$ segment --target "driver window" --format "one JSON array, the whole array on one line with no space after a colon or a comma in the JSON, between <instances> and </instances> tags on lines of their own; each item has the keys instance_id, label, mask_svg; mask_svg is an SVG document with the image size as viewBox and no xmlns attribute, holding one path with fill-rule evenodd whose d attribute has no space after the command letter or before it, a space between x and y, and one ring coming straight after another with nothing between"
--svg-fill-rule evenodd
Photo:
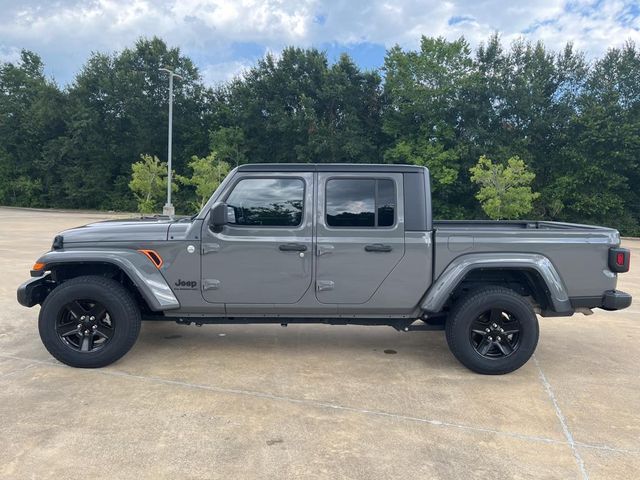
<instances>
[{"instance_id":1,"label":"driver window","mask_svg":"<svg viewBox=\"0 0 640 480\"><path fill-rule=\"evenodd\" d=\"M302 221L304 202L304 181L296 178L247 178L238 182L226 200L229 209L228 214L228 221L230 225L241 226L295 227L300 225Z\"/></svg>"}]
</instances>

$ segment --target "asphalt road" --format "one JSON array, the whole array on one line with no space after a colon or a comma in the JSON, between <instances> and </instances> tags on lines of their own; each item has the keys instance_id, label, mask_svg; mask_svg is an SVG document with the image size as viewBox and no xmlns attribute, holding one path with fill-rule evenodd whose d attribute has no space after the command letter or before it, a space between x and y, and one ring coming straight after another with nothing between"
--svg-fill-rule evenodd
<instances>
[{"instance_id":1,"label":"asphalt road","mask_svg":"<svg viewBox=\"0 0 640 480\"><path fill-rule=\"evenodd\" d=\"M44 349L37 334L37 308L27 309L16 303L15 292L39 254L47 250L56 231L108 217L100 214L59 213L0 208L0 423L0 478L210 479L295 478L366 479L487 478L640 479L640 304L637 299L628 310L611 313L597 310L596 315L541 319L541 339L534 358L517 372L500 377L476 376L451 357L441 332L399 333L388 327L328 326L182 326L170 323L144 324L139 340L131 352L113 366L97 370L77 370L58 363ZM626 241L632 249L632 272L621 276L619 287L640 299L640 241Z\"/></svg>"}]
</instances>

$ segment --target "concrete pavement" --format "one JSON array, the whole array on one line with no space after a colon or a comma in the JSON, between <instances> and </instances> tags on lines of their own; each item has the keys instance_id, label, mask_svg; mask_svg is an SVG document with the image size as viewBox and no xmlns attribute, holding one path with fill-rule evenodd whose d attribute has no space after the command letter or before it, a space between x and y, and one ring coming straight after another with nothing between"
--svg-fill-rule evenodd
<instances>
[{"instance_id":1,"label":"concrete pavement","mask_svg":"<svg viewBox=\"0 0 640 480\"><path fill-rule=\"evenodd\" d=\"M56 231L108 217L104 214L47 212L0 208L0 268L6 278L0 284L0 478L137 478L243 478L493 478L621 479L640 478L640 305L637 300L626 311L541 319L541 339L534 359L515 373L498 377L479 376L465 369L450 355L442 332L399 333L388 327L278 325L184 326L168 323L145 323L137 344L121 361L101 370L77 370L58 363L44 349L37 334L37 308L27 309L17 304L14 292L39 254L47 250ZM640 241L625 241L632 251L632 272L621 276L619 287L640 299Z\"/></svg>"}]
</instances>

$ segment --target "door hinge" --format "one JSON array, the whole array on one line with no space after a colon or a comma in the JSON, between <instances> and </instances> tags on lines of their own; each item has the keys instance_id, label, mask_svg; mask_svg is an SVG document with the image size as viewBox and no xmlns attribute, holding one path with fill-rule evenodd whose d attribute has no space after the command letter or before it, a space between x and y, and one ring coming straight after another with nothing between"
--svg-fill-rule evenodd
<instances>
[{"instance_id":1,"label":"door hinge","mask_svg":"<svg viewBox=\"0 0 640 480\"><path fill-rule=\"evenodd\" d=\"M221 282L219 280L215 279L204 279L202 285L203 285L203 289L204 291L211 290L217 290L220 286Z\"/></svg>"},{"instance_id":2,"label":"door hinge","mask_svg":"<svg viewBox=\"0 0 640 480\"><path fill-rule=\"evenodd\" d=\"M317 291L323 291L332 290L334 287L334 282L329 280L322 280L316 282L316 287Z\"/></svg>"},{"instance_id":3,"label":"door hinge","mask_svg":"<svg viewBox=\"0 0 640 480\"><path fill-rule=\"evenodd\" d=\"M219 251L220 249L220 245L216 243L204 243L202 246L202 254L205 255L209 253L215 253Z\"/></svg>"},{"instance_id":4,"label":"door hinge","mask_svg":"<svg viewBox=\"0 0 640 480\"><path fill-rule=\"evenodd\" d=\"M322 245L318 244L317 247L317 256L320 256L331 253L335 250L333 245L326 244Z\"/></svg>"}]
</instances>

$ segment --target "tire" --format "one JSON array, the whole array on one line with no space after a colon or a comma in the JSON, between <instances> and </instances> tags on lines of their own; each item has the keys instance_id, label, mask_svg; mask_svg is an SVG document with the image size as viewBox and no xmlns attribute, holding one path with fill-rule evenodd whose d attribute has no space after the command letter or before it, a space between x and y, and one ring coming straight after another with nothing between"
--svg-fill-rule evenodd
<instances>
[{"instance_id":1,"label":"tire","mask_svg":"<svg viewBox=\"0 0 640 480\"><path fill-rule=\"evenodd\" d=\"M452 353L464 366L477 373L492 375L506 374L518 369L528 361L534 352L539 338L539 327L537 318L532 306L526 299L514 291L504 287L490 286L474 290L456 302L447 320L445 327L447 343Z\"/></svg>"},{"instance_id":2,"label":"tire","mask_svg":"<svg viewBox=\"0 0 640 480\"><path fill-rule=\"evenodd\" d=\"M80 276L67 281L55 288L46 298L40 311L38 324L41 340L51 355L61 362L73 367L86 368L99 368L115 362L129 351L137 339L141 325L141 318L139 309L131 294L119 283L113 279L96 276Z\"/></svg>"}]
</instances>

